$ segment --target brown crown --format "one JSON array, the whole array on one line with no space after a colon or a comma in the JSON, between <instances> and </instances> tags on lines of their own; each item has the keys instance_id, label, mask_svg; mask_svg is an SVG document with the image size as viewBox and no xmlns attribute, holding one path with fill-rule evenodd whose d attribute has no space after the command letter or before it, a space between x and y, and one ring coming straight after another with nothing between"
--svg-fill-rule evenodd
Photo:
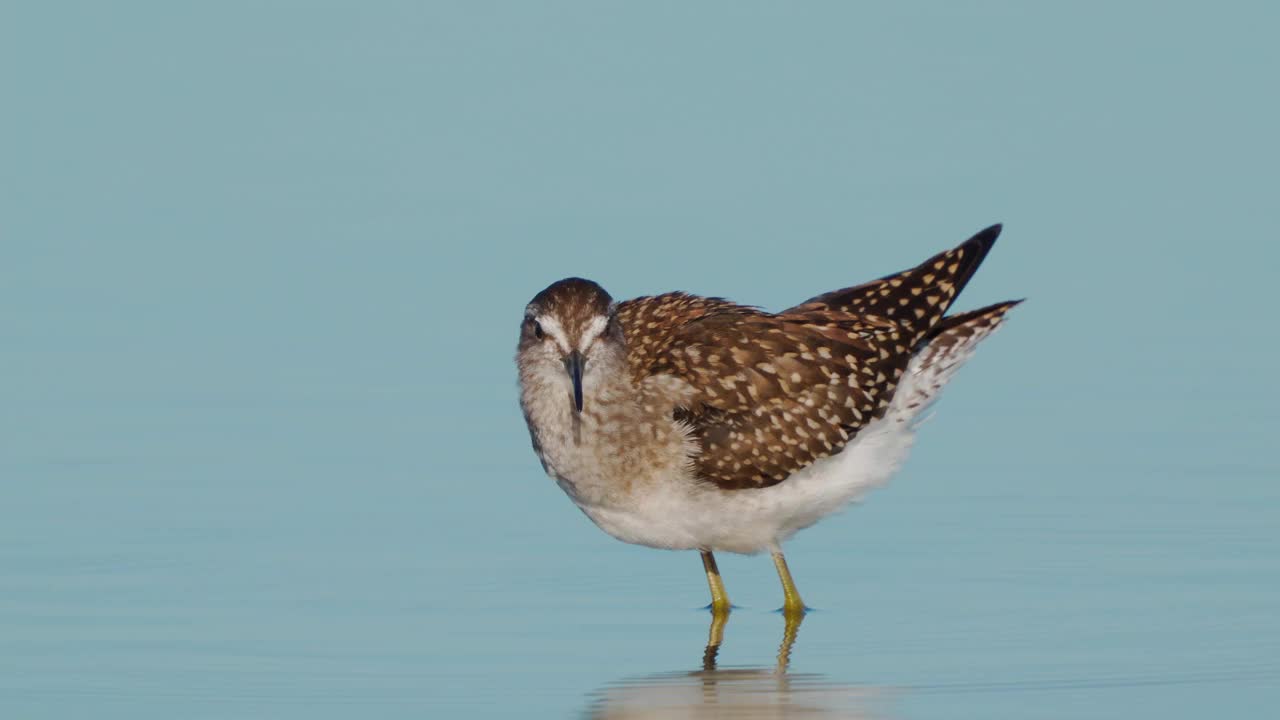
<instances>
[{"instance_id":1,"label":"brown crown","mask_svg":"<svg viewBox=\"0 0 1280 720\"><path fill-rule=\"evenodd\" d=\"M528 305L527 313L531 315L551 315L556 317L570 337L575 337L593 318L603 315L608 315L613 304L611 296L597 283L582 278L572 277L555 282L536 295Z\"/></svg>"}]
</instances>

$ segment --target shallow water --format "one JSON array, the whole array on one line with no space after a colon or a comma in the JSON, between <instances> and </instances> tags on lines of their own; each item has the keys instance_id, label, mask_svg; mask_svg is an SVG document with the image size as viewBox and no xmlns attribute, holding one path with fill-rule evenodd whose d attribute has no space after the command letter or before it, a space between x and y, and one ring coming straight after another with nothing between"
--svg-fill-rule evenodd
<instances>
[{"instance_id":1,"label":"shallow water","mask_svg":"<svg viewBox=\"0 0 1280 720\"><path fill-rule=\"evenodd\" d=\"M264 434L245 433L241 457L212 462L189 451L205 443L191 413L169 410L126 427L98 428L106 445L135 433L168 450L171 460L93 457L19 464L5 492L0 613L6 650L0 660L0 709L6 717L324 717L483 716L704 717L729 708L744 716L923 717L1199 716L1216 711L1242 714L1276 701L1280 688L1280 549L1274 525L1280 493L1269 472L1099 472L1072 494L1064 476L968 461L960 469L923 450L894 485L873 494L866 504L803 533L788 547L794 573L814 611L798 629L785 674L777 674L786 623L773 609L781 598L768 558L721 557L721 568L735 603L713 666L707 664L709 617L698 556L628 547L601 536L519 453L520 472L495 468L423 482L429 463L321 451L323 436L298 457ZM198 424L233 424L239 409L201 410ZM937 419L924 429L923 446L941 426L963 436L962 424ZM288 426L290 411L277 408L272 422ZM394 417L398 402L373 409ZM310 407L292 407L303 425ZM1205 486L1233 489L1206 497ZM1029 492L1030 482L1055 492Z\"/></svg>"},{"instance_id":2,"label":"shallow water","mask_svg":"<svg viewBox=\"0 0 1280 720\"><path fill-rule=\"evenodd\" d=\"M740 717L1011 718L1255 717L1280 704L1280 389L1275 380L1277 98L1274 8L1126 4L1098 12L1071 4L834 4L320 3L9 3L0 26L4 99L0 180L0 718ZM999 220L1007 229L957 307L1029 297L948 388L901 473L861 505L801 533L786 548L810 613L790 643L769 558L719 557L734 610L710 666L708 595L697 555L624 546L598 532L540 471L517 407L512 357L523 305L552 280L591 276L620 298L678 288L775 308L911 265Z\"/></svg>"}]
</instances>

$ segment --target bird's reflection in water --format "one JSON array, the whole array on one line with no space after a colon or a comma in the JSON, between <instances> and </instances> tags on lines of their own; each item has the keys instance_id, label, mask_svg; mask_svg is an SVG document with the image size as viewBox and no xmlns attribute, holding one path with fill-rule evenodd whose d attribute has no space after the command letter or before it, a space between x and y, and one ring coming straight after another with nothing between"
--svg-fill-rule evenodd
<instances>
[{"instance_id":1,"label":"bird's reflection in water","mask_svg":"<svg viewBox=\"0 0 1280 720\"><path fill-rule=\"evenodd\" d=\"M786 615L784 632L774 664L768 667L718 668L718 656L723 640L729 613L713 614L700 670L671 672L619 681L597 692L587 717L604 719L677 718L883 718L883 695L874 688L836 684L819 675L790 673L789 665L803 615Z\"/></svg>"}]
</instances>

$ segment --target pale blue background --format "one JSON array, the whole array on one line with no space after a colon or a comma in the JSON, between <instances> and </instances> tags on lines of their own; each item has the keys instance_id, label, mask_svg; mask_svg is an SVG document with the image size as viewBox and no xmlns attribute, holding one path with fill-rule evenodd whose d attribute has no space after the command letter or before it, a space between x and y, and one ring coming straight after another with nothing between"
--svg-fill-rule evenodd
<instances>
[{"instance_id":1,"label":"pale blue background","mask_svg":"<svg viewBox=\"0 0 1280 720\"><path fill-rule=\"evenodd\" d=\"M792 666L819 685L880 699L846 711L893 717L1255 717L1280 700L1280 477L1272 305L1277 277L1277 14L1270 3L691 3L159 2L4 2L0 27L0 716L16 718L415 717L607 714L618 683L700 667L707 593L696 557L623 546L594 529L540 472L517 408L512 358L523 303L552 279L586 274L620 297L678 288L774 307L910 265L997 220L1007 231L960 303L963 308L1019 295L1031 298L950 389L904 471L865 505L802 534L789 546L794 572L815 612L802 627ZM721 565L736 602L721 661L767 668L781 634L780 595L767 558L724 558Z\"/></svg>"}]
</instances>

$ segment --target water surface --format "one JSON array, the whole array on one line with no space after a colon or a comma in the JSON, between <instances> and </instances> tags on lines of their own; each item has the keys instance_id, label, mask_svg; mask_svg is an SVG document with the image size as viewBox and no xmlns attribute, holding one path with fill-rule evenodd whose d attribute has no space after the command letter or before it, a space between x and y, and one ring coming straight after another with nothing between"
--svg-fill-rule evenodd
<instances>
[{"instance_id":1,"label":"water surface","mask_svg":"<svg viewBox=\"0 0 1280 720\"><path fill-rule=\"evenodd\" d=\"M9 6L0 27L5 108L0 179L0 718L645 717L740 715L899 718L1255 717L1280 703L1280 416L1273 364L1278 100L1274 10L1260 7L1029 7L1022 3L865 8L847 4L633 5L283 2L192 4L128 2ZM571 274L595 278L619 298L680 288L774 308L911 265L999 220L1007 230L957 307L1029 297L945 393L904 471L861 505L800 534L787 551L811 613L789 643L769 558L719 558L735 609L710 667L707 592L697 556L625 546L599 533L539 470L517 407L512 358L523 304L549 282Z\"/></svg>"}]
</instances>

